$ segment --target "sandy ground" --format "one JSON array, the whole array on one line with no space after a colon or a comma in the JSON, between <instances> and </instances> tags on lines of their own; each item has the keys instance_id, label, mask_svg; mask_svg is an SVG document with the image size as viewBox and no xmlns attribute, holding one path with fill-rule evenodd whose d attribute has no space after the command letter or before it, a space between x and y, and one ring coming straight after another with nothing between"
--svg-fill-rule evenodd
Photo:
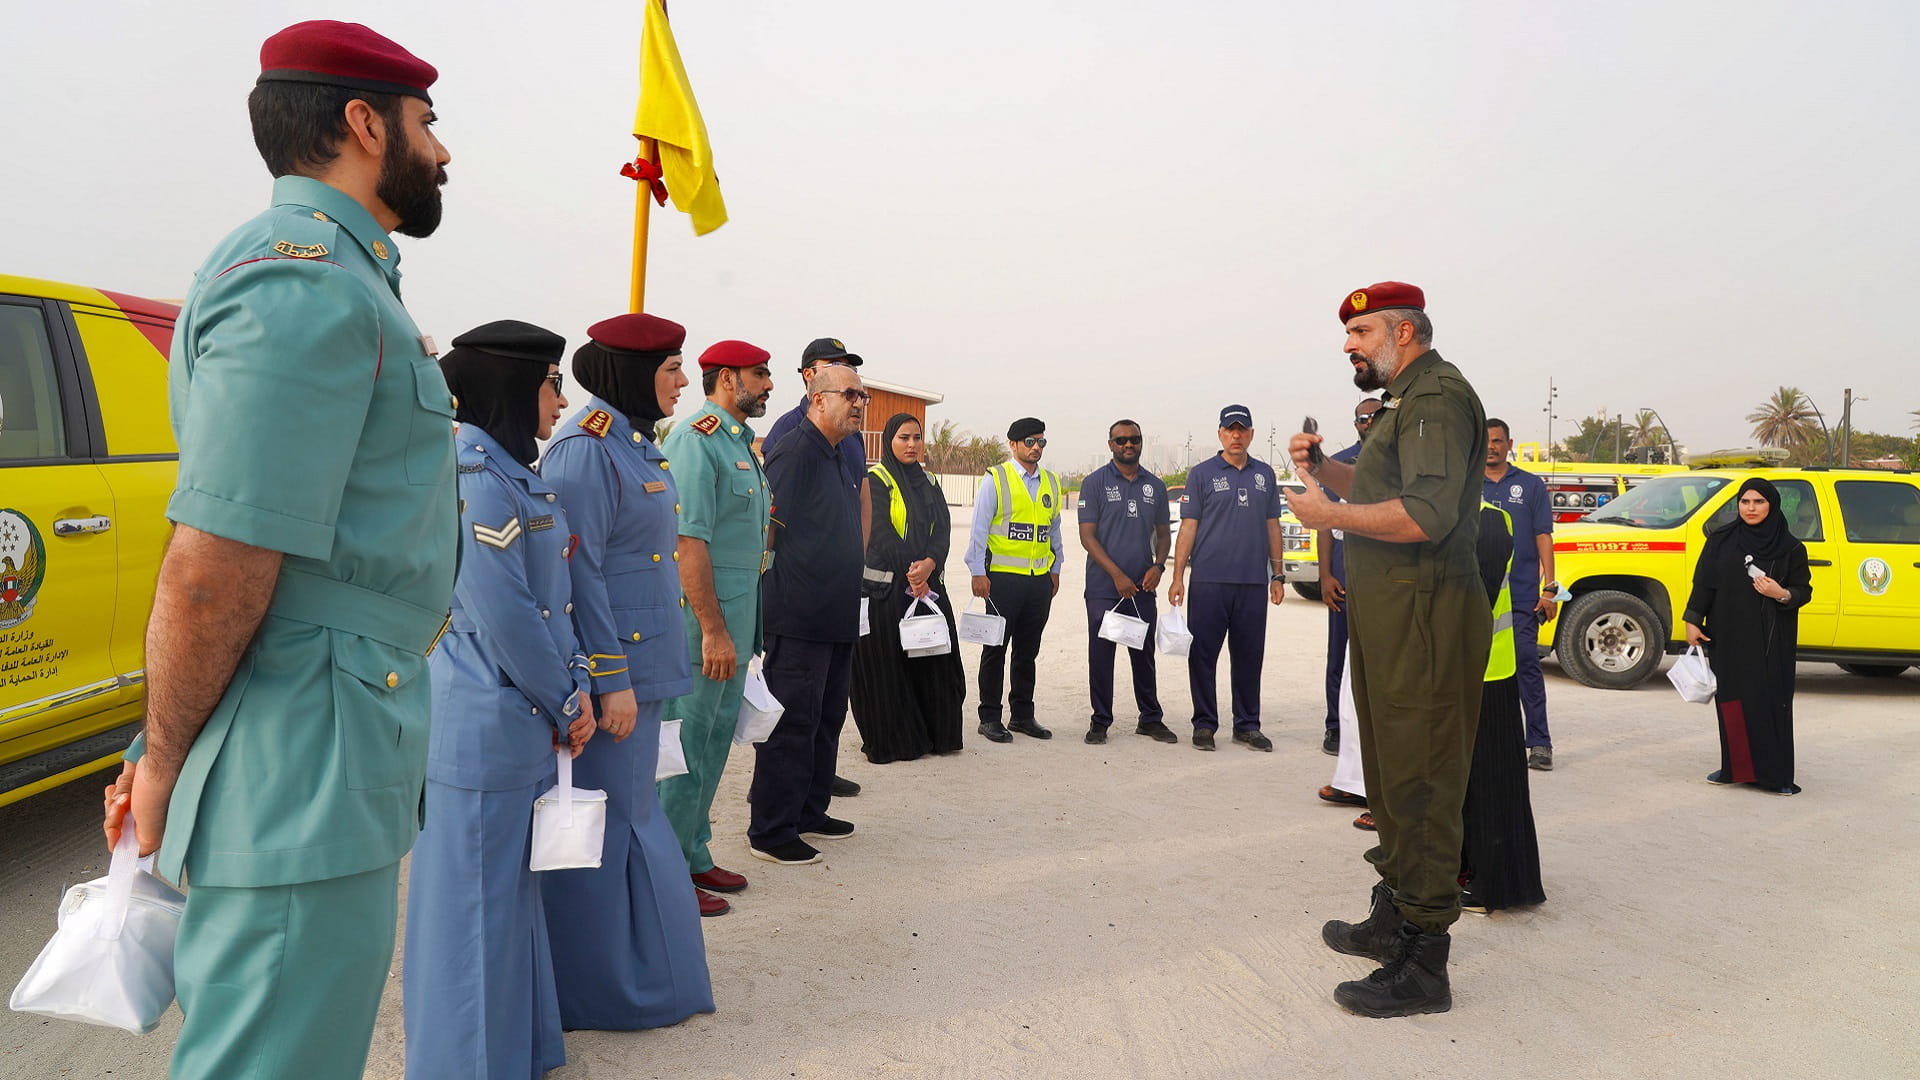
<instances>
[{"instance_id":1,"label":"sandy ground","mask_svg":"<svg viewBox=\"0 0 1920 1080\"><path fill-rule=\"evenodd\" d=\"M1329 992L1371 965L1330 952L1318 939L1325 918L1361 916L1372 880L1350 812L1315 799L1334 761L1321 753L1325 609L1294 596L1272 615L1263 690L1272 755L1229 744L1211 755L1131 735L1128 717L1106 747L1084 746L1086 699L1080 560L1072 560L1041 659L1040 714L1056 738L997 746L973 735L959 756L869 766L848 723L840 770L866 788L834 809L860 828L813 867L779 868L748 858L743 838L751 754L737 751L716 805L717 858L753 880L728 916L704 921L718 1012L655 1032L570 1034L563 1080L663 1077L1533 1077L1913 1077L1920 1072L1920 940L1902 914L1920 879L1920 673L1879 681L1803 664L1798 697L1798 798L1707 786L1718 752L1708 708L1683 704L1662 679L1631 692L1589 691L1547 666L1557 769L1530 775L1549 901L1536 909L1463 919L1453 932L1453 1012L1411 1019L1369 1020L1344 1013ZM60 887L103 872L94 781L0 810L0 977L10 986L50 933ZM148 1038L0 1013L0 1077L162 1077L178 1013ZM403 1074L398 955L366 1075ZM1173 727L1185 735L1189 701L1183 660L1163 671L1162 698Z\"/></svg>"}]
</instances>

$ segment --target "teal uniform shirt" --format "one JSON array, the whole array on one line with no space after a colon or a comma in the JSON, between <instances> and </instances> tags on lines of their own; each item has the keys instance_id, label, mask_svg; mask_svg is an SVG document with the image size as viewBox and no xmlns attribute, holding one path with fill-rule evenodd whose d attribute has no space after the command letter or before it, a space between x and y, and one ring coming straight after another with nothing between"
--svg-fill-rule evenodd
<instances>
[{"instance_id":1,"label":"teal uniform shirt","mask_svg":"<svg viewBox=\"0 0 1920 1080\"><path fill-rule=\"evenodd\" d=\"M222 240L197 273L178 321L170 361L171 421L180 452L177 485L166 512L176 524L286 554L270 608L181 769L156 869L166 877L210 886L261 887L345 877L395 863L408 851L419 825L430 705L426 655L445 624L457 565L459 514L454 471L453 400L425 341L400 301L399 248L359 203L320 181L290 176L275 180L272 206Z\"/></svg>"}]
</instances>

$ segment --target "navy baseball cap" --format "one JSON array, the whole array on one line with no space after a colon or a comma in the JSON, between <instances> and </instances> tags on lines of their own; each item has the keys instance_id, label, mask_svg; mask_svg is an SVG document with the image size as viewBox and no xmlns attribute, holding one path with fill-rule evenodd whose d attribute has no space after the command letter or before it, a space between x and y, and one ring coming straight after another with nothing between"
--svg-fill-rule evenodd
<instances>
[{"instance_id":1,"label":"navy baseball cap","mask_svg":"<svg viewBox=\"0 0 1920 1080\"><path fill-rule=\"evenodd\" d=\"M1226 428L1237 425L1248 428L1253 426L1250 410L1244 405L1233 404L1225 407L1221 410L1219 418L1219 427Z\"/></svg>"}]
</instances>

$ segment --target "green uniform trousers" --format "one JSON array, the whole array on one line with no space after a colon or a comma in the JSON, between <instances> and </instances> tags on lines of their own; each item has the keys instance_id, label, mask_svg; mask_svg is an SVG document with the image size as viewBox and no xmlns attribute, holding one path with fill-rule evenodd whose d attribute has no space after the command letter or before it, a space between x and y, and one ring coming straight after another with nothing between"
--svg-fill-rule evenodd
<instances>
[{"instance_id":1,"label":"green uniform trousers","mask_svg":"<svg viewBox=\"0 0 1920 1080\"><path fill-rule=\"evenodd\" d=\"M1485 589L1477 577L1454 577L1427 584L1393 580L1391 571L1387 580L1348 594L1352 679L1368 805L1377 827L1378 845L1365 854L1391 889L1402 915L1426 933L1441 933L1460 917L1459 888L1463 834L1462 814L1491 638L1491 621Z\"/></svg>"},{"instance_id":2,"label":"green uniform trousers","mask_svg":"<svg viewBox=\"0 0 1920 1080\"><path fill-rule=\"evenodd\" d=\"M291 885L259 887L192 886L176 938L175 976L184 1022L168 1074L175 1080L258 1080L360 1078L364 1071L377 1011L392 959L398 910L399 862L359 874Z\"/></svg>"},{"instance_id":3,"label":"green uniform trousers","mask_svg":"<svg viewBox=\"0 0 1920 1080\"><path fill-rule=\"evenodd\" d=\"M694 666L692 691L667 703L664 717L682 719L680 735L688 772L657 783L658 798L683 851L691 874L712 870L715 864L708 847L712 838L711 807L730 754L752 648L752 619L732 616L722 604L722 611L737 657L735 677L720 683L701 676L701 631L690 608L685 615L689 655Z\"/></svg>"}]
</instances>

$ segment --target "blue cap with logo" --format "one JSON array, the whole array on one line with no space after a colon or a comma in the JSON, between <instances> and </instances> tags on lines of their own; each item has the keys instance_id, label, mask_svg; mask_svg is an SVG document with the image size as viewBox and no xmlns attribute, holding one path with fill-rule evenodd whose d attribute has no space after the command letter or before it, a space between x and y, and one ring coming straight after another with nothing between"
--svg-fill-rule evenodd
<instances>
[{"instance_id":1,"label":"blue cap with logo","mask_svg":"<svg viewBox=\"0 0 1920 1080\"><path fill-rule=\"evenodd\" d=\"M1221 410L1219 418L1219 427L1224 428L1239 426L1249 428L1253 426L1250 410L1245 405L1233 404L1225 407Z\"/></svg>"}]
</instances>

